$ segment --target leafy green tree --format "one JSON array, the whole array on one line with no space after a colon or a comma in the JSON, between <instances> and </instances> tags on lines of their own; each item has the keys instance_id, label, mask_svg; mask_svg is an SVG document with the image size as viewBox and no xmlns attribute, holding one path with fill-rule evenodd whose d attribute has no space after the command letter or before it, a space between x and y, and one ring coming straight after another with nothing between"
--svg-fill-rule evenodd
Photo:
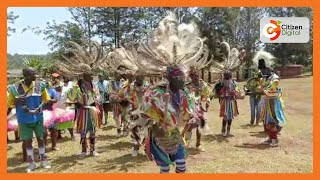
<instances>
[{"instance_id":1,"label":"leafy green tree","mask_svg":"<svg viewBox=\"0 0 320 180\"><path fill-rule=\"evenodd\" d=\"M10 12L8 12L7 15L7 25L8 23L7 28L7 36L10 36L10 33L15 33L16 31L17 30L9 25L15 24L14 23L17 18L19 18L19 15L15 15L12 11Z\"/></svg>"}]
</instances>

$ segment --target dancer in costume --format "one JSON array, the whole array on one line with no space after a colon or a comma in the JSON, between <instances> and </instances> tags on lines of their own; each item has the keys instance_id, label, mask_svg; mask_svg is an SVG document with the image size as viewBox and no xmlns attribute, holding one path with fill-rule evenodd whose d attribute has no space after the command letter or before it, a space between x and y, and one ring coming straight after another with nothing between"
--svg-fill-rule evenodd
<instances>
[{"instance_id":1,"label":"dancer in costume","mask_svg":"<svg viewBox=\"0 0 320 180\"><path fill-rule=\"evenodd\" d=\"M95 148L95 144L96 136L95 138L96 130L101 126L101 122L99 119L100 114L99 110L96 106L96 99L95 94L93 89L93 85L91 81L92 79L90 72L91 71L86 71L88 72L83 73L83 79L78 80L78 85L80 89L81 93L81 96L79 102L81 105L77 119L77 130L81 135L81 139L80 143L82 144L82 148L81 157L85 157L87 153L87 141L86 137L89 132L90 148L90 155L92 156L96 156L100 155L96 152Z\"/></svg>"},{"instance_id":2,"label":"dancer in costume","mask_svg":"<svg viewBox=\"0 0 320 180\"><path fill-rule=\"evenodd\" d=\"M267 134L270 136L263 144L269 145L272 147L278 146L278 134L281 130L283 126L286 122L284 111L284 105L282 99L282 90L279 86L279 76L272 72L271 68L273 56L269 53L262 51L258 52L253 60L260 70L263 77L262 78L263 83L262 84L263 95L260 103L261 111L260 116L260 120L264 122Z\"/></svg>"},{"instance_id":3,"label":"dancer in costume","mask_svg":"<svg viewBox=\"0 0 320 180\"><path fill-rule=\"evenodd\" d=\"M128 122L129 119L127 115L131 116L131 112L137 109L141 105L142 101L141 99L143 94L147 88L147 84L145 83L144 78L140 72L138 71L136 51L133 47L132 50L127 50L121 47L116 49L108 54L108 63L110 67L115 73L120 74L125 80L122 86L118 91L114 91L110 97L111 101L115 102L115 107L119 109L121 114L121 117L124 121L124 125L125 129L129 130L129 123L131 123L130 127L131 137L133 141L134 145L132 155L137 157L139 148L141 144L141 139L139 133L140 126L136 125L134 126L132 122ZM113 84L113 89L116 89L114 85Z\"/></svg>"},{"instance_id":4,"label":"dancer in costume","mask_svg":"<svg viewBox=\"0 0 320 180\"><path fill-rule=\"evenodd\" d=\"M76 116L77 132L81 134L81 138L80 143L82 146L82 150L80 156L83 158L87 156L87 136L89 133L90 149L90 156L96 156L100 155L96 151L95 147L96 139L96 133L97 129L101 126L101 120L102 122L101 114L97 105L97 100L92 81L92 73L105 61L107 56L104 56L102 47L97 42L93 41L89 41L83 40L82 43L91 48L85 49L77 43L70 41L68 43L68 47L67 51L71 53L65 64L63 61L56 64L59 71L68 76L73 76L82 75L81 79L78 81L77 86L73 86L73 87L69 92L68 97L74 98L79 103L77 108Z\"/></svg>"},{"instance_id":5,"label":"dancer in costume","mask_svg":"<svg viewBox=\"0 0 320 180\"><path fill-rule=\"evenodd\" d=\"M133 121L133 122L130 127L131 133L131 138L133 142L132 156L134 157L138 156L140 147L142 145L143 141L141 137L141 125L134 123L136 121L137 121L139 117L134 115L131 116L132 112L139 109L142 105L143 101L143 98L145 94L148 90L149 86L144 80L144 76L142 75L136 74L136 76L135 81L131 83L129 87L127 88L128 94L127 98L128 98L130 103L129 110L130 120Z\"/></svg>"},{"instance_id":6,"label":"dancer in costume","mask_svg":"<svg viewBox=\"0 0 320 180\"><path fill-rule=\"evenodd\" d=\"M125 83L123 82L121 82L121 78L120 74L116 74L115 76L115 80L113 81L111 81L111 86L109 97L113 107L113 117L115 121L117 129L117 135L119 138L122 134L122 132L124 136L127 136L129 132L126 124L124 124L127 120L126 116L128 104L128 102L125 98ZM123 125L123 130L121 130L121 125Z\"/></svg>"},{"instance_id":7,"label":"dancer in costume","mask_svg":"<svg viewBox=\"0 0 320 180\"><path fill-rule=\"evenodd\" d=\"M221 134L225 137L230 136L231 127L233 119L239 114L238 107L236 99L243 99L244 97L238 86L236 81L232 79L232 72L236 70L240 66L243 59L245 55L245 50L239 52L235 47L230 50L229 44L223 41L220 45L223 55L223 63L219 63L215 61L211 62L213 63L210 68L211 72L216 73L223 73L223 78L218 87L216 84L216 88L219 89L220 115L222 118L222 127Z\"/></svg>"},{"instance_id":8,"label":"dancer in costume","mask_svg":"<svg viewBox=\"0 0 320 180\"><path fill-rule=\"evenodd\" d=\"M144 128L148 128L148 134L146 140L146 153L150 159L154 160L160 168L160 173L168 173L171 165L175 164L175 169L176 173L184 173L186 170L186 151L183 139L179 130L180 127L184 127L193 117L197 122L197 117L194 111L194 104L189 91L185 86L186 73L189 67L193 65L196 61L200 59L204 49L203 40L199 36L197 27L193 24L181 24L176 27L177 21L174 15L171 13L160 22L159 26L154 33L155 37L147 43L140 43L137 52L137 58L139 70L143 70L145 73L154 74L165 75L167 79L163 83L159 84L147 91L144 100L143 106L131 114L139 114L145 122Z\"/></svg>"},{"instance_id":9,"label":"dancer in costume","mask_svg":"<svg viewBox=\"0 0 320 180\"><path fill-rule=\"evenodd\" d=\"M119 48L112 53L113 59L114 62L110 62L110 64L116 64L116 62L121 62L120 67L124 67L127 80L127 84L124 85L124 91L125 97L129 102L128 111L130 122L130 127L129 127L131 134L131 138L133 143L132 152L132 156L134 157L138 156L140 147L143 143L143 138L140 136L144 133L141 132L142 128L141 124L136 123L142 121L138 115L131 113L141 108L143 102L143 98L149 87L149 84L144 80L144 76L143 71L138 70L136 50L133 47L130 51L123 48Z\"/></svg>"},{"instance_id":10,"label":"dancer in costume","mask_svg":"<svg viewBox=\"0 0 320 180\"><path fill-rule=\"evenodd\" d=\"M50 102L50 97L46 88L45 84L41 82L36 80L36 74L34 70L30 68L25 68L22 72L25 79L18 83L9 86L8 109L8 115L13 107L16 109L18 124L20 133L20 137L23 142L23 144L26 148L26 151L28 158L29 165L25 172L30 172L36 170L36 165L34 159L34 154L32 145L33 133L35 133L37 138L40 158L40 163L41 167L46 168L52 168L47 162L45 154L45 146L43 140L43 131L44 133L43 119L42 104Z\"/></svg>"},{"instance_id":11,"label":"dancer in costume","mask_svg":"<svg viewBox=\"0 0 320 180\"><path fill-rule=\"evenodd\" d=\"M211 91L208 84L206 82L199 78L199 76L198 72L207 65L203 64L204 65L200 66L195 67L195 66L191 67L189 72L189 76L191 79L191 81L187 86L191 93L194 100L195 106L195 111L200 121L190 121L185 127L182 133L182 134L187 142L187 148L188 146L189 148L192 135L192 130L196 128L196 149L201 150L199 151L204 151L204 150L201 146L201 133L202 135L200 128L203 129L206 127L207 132L209 130L207 122L207 118L206 120L203 113L208 112L208 110L210 102L210 97ZM207 61L207 56L204 56L203 61L205 64ZM202 103L205 103L205 109L202 105Z\"/></svg>"}]
</instances>

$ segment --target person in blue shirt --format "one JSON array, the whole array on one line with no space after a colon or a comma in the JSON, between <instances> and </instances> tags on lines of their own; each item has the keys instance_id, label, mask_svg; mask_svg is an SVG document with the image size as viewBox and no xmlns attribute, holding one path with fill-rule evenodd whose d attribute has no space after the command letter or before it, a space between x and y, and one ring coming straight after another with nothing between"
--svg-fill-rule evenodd
<instances>
[{"instance_id":1,"label":"person in blue shirt","mask_svg":"<svg viewBox=\"0 0 320 180\"><path fill-rule=\"evenodd\" d=\"M33 69L29 68L24 68L22 72L24 79L18 83L10 85L8 88L9 94L7 101L8 109L7 114L10 113L12 108L15 108L17 117L19 131L21 140L23 141L23 145L26 149L27 159L30 164L26 170L26 172L30 172L36 170L36 165L34 159L34 153L32 145L33 133L35 133L38 143L39 152L40 158L40 165L44 168L50 168L52 167L46 162L45 147L43 139L43 134L44 130L43 119L42 105L46 103L50 103L51 101L50 97L46 88L45 83L36 80L36 73Z\"/></svg>"}]
</instances>

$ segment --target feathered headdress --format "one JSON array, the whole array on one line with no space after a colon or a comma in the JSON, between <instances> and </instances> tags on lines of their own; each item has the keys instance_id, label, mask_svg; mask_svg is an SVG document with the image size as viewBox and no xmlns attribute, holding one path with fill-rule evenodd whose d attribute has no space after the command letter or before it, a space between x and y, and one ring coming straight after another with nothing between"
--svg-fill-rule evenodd
<instances>
[{"instance_id":1,"label":"feathered headdress","mask_svg":"<svg viewBox=\"0 0 320 180\"><path fill-rule=\"evenodd\" d=\"M139 68L143 69L144 72L150 74L157 74L161 75L167 73L168 74L173 73L177 73L177 69L183 70L185 72L193 65L198 61L203 62L204 58L203 58L207 52L206 46L203 44L204 39L200 38L199 32L197 26L193 23L187 24L183 23L178 25L175 15L170 11L165 18L161 20L158 26L153 33L153 37L147 42L141 42L137 49L137 64Z\"/></svg>"},{"instance_id":2,"label":"feathered headdress","mask_svg":"<svg viewBox=\"0 0 320 180\"><path fill-rule=\"evenodd\" d=\"M263 58L263 60L266 66L267 67L271 68L271 67L274 63L274 61L275 57L270 53L263 51L258 51L255 55L253 59L253 63L257 68L260 60L261 62Z\"/></svg>"},{"instance_id":3,"label":"feathered headdress","mask_svg":"<svg viewBox=\"0 0 320 180\"><path fill-rule=\"evenodd\" d=\"M72 55L70 57L62 56L65 60L65 62L59 61L56 65L59 71L65 75L70 76L75 76L80 75L86 72L91 74L94 70L98 69L101 64L105 61L106 61L106 55L103 55L103 50L99 43L92 41L90 42L83 40L84 47L75 42L71 41L67 42L68 47L67 51Z\"/></svg>"},{"instance_id":4,"label":"feathered headdress","mask_svg":"<svg viewBox=\"0 0 320 180\"><path fill-rule=\"evenodd\" d=\"M212 57L209 61L208 59L209 55L209 50L206 45L204 45L202 57L198 60L190 67L189 72L189 76L196 75L198 75L199 71L204 68L208 66L211 63L212 59Z\"/></svg>"},{"instance_id":5,"label":"feathered headdress","mask_svg":"<svg viewBox=\"0 0 320 180\"><path fill-rule=\"evenodd\" d=\"M236 70L242 63L242 61L246 54L244 49L239 52L239 50L235 48L233 48L231 49L229 44L226 42L222 42L219 47L220 51L222 54L223 61L220 63L216 61L211 61L212 65L211 63L210 71L213 73L232 72Z\"/></svg>"},{"instance_id":6,"label":"feathered headdress","mask_svg":"<svg viewBox=\"0 0 320 180\"><path fill-rule=\"evenodd\" d=\"M137 65L136 64L136 57L133 52L133 48L132 50L128 50L122 47L118 48L117 48L110 52L109 53L107 57L107 61L104 62L103 66L109 67L111 71L121 74L125 73L118 68L121 67L122 67L126 69L126 72L130 71L133 73L137 72L139 70Z\"/></svg>"}]
</instances>

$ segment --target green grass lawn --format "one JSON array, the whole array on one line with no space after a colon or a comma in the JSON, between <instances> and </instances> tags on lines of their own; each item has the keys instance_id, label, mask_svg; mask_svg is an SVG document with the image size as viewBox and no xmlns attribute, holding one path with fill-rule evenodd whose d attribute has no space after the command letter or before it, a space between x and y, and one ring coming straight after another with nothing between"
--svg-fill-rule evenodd
<instances>
[{"instance_id":1,"label":"green grass lawn","mask_svg":"<svg viewBox=\"0 0 320 180\"><path fill-rule=\"evenodd\" d=\"M313 169L313 151L312 147L313 139L313 129L312 125L313 117L313 104L312 77L288 79L279 81L284 93L284 100L286 108L287 120L287 124L283 129L279 137L280 143L279 147L271 148L259 144L266 139L262 126L251 127L247 126L250 120L249 100L247 97L243 100L238 100L240 115L235 119L231 130L234 137L224 138L219 135L221 127L221 120L218 116L219 107L217 99L214 99L211 104L210 111L207 115L213 135L203 137L201 142L206 152L198 152L193 149L189 149L189 156L187 160L187 169L188 173L311 173ZM131 157L131 141L129 137L121 138L116 138L116 130L113 126L114 122L112 122L111 126L100 129L97 134L97 149L100 154L100 157L91 157L84 159L79 159L77 154L80 153L79 134L76 141L70 141L70 137L68 133L64 134L65 138L59 141L60 151L49 151L48 154L52 158L51 162L53 167L49 170L38 168L35 172L58 173L158 173L159 169L154 162L150 162L144 154L144 152L135 158ZM17 143L10 141L8 145L7 156L7 171L10 173L24 172L27 164L21 162L21 142ZM14 140L14 133L9 133L9 139ZM195 141L190 143L195 147Z\"/></svg>"}]
</instances>

